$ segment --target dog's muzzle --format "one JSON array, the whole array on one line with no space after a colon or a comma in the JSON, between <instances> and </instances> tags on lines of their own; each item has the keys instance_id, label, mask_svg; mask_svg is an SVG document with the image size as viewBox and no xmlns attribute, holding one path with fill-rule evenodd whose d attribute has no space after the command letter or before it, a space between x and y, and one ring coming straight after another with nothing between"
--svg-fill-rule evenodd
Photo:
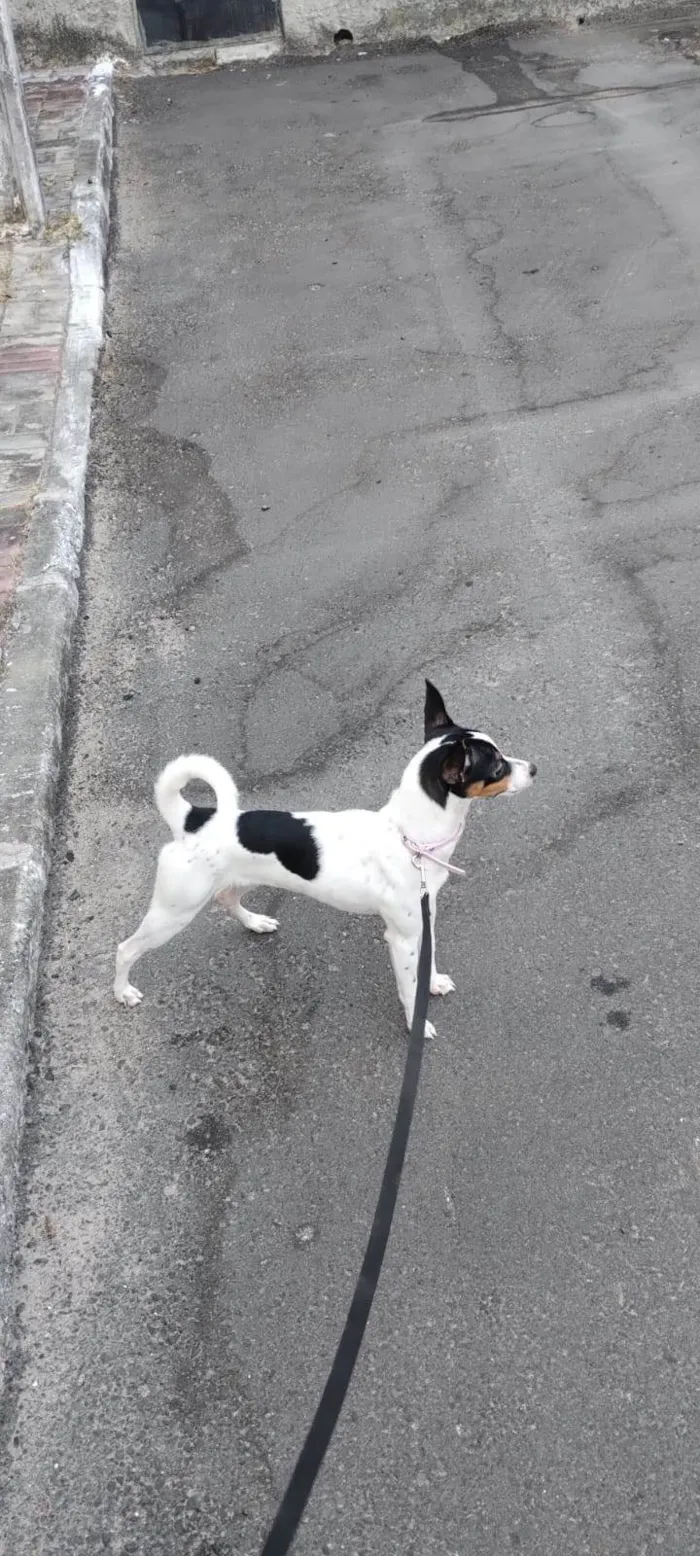
<instances>
[{"instance_id":1,"label":"dog's muzzle","mask_svg":"<svg viewBox=\"0 0 700 1556\"><path fill-rule=\"evenodd\" d=\"M509 758L511 769L511 778L508 793L516 793L523 790L531 785L537 772L537 768L535 763L519 759Z\"/></svg>"}]
</instances>

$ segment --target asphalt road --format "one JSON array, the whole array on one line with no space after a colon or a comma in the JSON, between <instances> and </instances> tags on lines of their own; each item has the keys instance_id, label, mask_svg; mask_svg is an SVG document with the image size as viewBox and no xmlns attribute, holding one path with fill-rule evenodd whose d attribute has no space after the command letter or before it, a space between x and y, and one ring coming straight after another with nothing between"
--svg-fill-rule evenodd
<instances>
[{"instance_id":1,"label":"asphalt road","mask_svg":"<svg viewBox=\"0 0 700 1556\"><path fill-rule=\"evenodd\" d=\"M198 747L229 763L249 802L307 807L381 803L421 738L422 676L431 675L455 713L539 764L534 791L475 814L462 852L469 878L442 893L438 960L459 988L437 1011L388 1261L350 1398L297 1548L299 1556L686 1556L700 1549L700 1055L697 1018L700 392L700 76L688 58L630 34L585 29L470 49L303 64L130 84L121 101L109 339L96 414L90 527L70 744L34 1057L20 1261L20 1349L6 1415L2 1556L255 1556L309 1421L339 1334L369 1225L404 1059L406 1037L379 928L294 898L258 900L281 916L279 937L258 941L212 911L138 970L145 1004L131 1013L111 1002L113 946L141 917L164 832L151 801L152 779L167 757Z\"/></svg>"}]
</instances>

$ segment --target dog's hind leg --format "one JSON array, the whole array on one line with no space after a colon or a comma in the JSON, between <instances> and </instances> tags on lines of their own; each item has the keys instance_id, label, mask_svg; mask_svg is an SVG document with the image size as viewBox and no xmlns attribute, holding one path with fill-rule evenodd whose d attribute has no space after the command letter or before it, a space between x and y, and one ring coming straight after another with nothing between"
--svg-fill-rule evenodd
<instances>
[{"instance_id":1,"label":"dog's hind leg","mask_svg":"<svg viewBox=\"0 0 700 1556\"><path fill-rule=\"evenodd\" d=\"M455 990L455 984L449 975L438 973L436 969L436 925L437 891L429 893L431 921L431 944L432 954L430 988L430 994L443 996Z\"/></svg>"},{"instance_id":2,"label":"dog's hind leg","mask_svg":"<svg viewBox=\"0 0 700 1556\"><path fill-rule=\"evenodd\" d=\"M181 845L176 842L165 846L161 853L150 907L138 929L117 947L114 989L115 999L128 1006L136 1006L143 996L129 981L129 973L134 964L148 951L164 945L189 924L211 897L213 885L211 871L192 865L183 867Z\"/></svg>"},{"instance_id":3,"label":"dog's hind leg","mask_svg":"<svg viewBox=\"0 0 700 1556\"><path fill-rule=\"evenodd\" d=\"M228 888L216 895L215 903L225 909L225 911L239 920L245 928L254 933L261 934L273 933L279 927L277 919L264 915L251 912L244 907L241 900L241 892L236 888Z\"/></svg>"}]
</instances>

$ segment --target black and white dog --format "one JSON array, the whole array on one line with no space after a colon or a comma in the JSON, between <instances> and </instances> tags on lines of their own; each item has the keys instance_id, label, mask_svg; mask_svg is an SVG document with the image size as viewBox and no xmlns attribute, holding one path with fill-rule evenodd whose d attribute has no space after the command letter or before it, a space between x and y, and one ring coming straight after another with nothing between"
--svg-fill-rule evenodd
<instances>
[{"instance_id":1,"label":"black and white dog","mask_svg":"<svg viewBox=\"0 0 700 1556\"><path fill-rule=\"evenodd\" d=\"M454 724L436 687L426 681L425 744L409 763L399 785L381 811L299 812L241 810L237 787L224 766L204 755L181 756L166 767L155 784L155 803L174 836L160 853L152 901L140 928L117 948L114 992L118 1001L133 1007L143 996L129 981L130 969L144 953L168 942L214 897L251 932L268 933L277 929L277 920L248 911L241 902L245 892L258 886L296 891L343 910L382 917L400 1000L411 1028L421 932L420 890L423 873L429 892L433 932L432 995L445 995L454 988L453 981L435 968L435 919L437 894L452 866L448 863L463 830L471 801L529 788L537 770L532 762L503 756L490 737ZM216 792L216 809L189 804L180 791L191 780L202 780ZM426 1036L434 1036L432 1024L426 1022Z\"/></svg>"}]
</instances>

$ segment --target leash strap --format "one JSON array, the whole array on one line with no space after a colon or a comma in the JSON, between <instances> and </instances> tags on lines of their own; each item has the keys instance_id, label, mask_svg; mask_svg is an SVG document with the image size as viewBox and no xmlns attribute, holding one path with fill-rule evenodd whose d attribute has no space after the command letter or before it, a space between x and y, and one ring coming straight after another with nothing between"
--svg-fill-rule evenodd
<instances>
[{"instance_id":1,"label":"leash strap","mask_svg":"<svg viewBox=\"0 0 700 1556\"><path fill-rule=\"evenodd\" d=\"M392 1225L418 1087L423 1054L429 993L431 958L431 928L429 898L424 888L421 899L422 931L414 1012L402 1085L380 1190L368 1243L346 1321L328 1378L310 1428L278 1511L261 1551L261 1556L286 1556L293 1542L337 1423L349 1387L368 1321Z\"/></svg>"}]
</instances>

